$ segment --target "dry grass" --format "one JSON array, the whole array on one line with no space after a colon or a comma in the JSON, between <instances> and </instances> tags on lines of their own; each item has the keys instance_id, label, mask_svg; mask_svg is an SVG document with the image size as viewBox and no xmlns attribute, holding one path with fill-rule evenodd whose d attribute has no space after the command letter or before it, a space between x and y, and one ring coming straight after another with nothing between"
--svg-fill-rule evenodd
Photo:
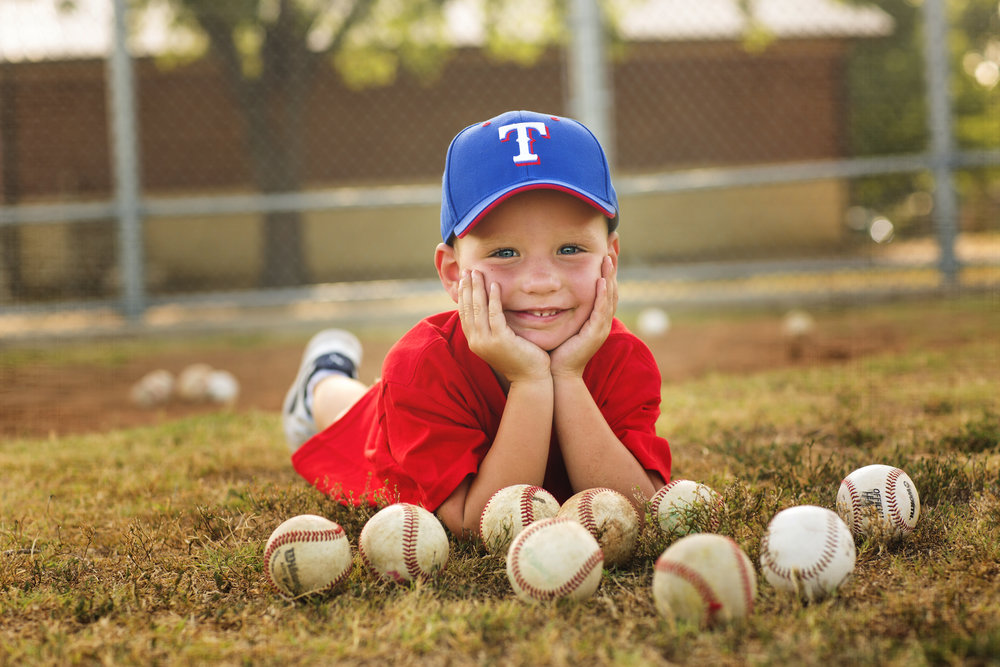
<instances>
[{"instance_id":1,"label":"dry grass","mask_svg":"<svg viewBox=\"0 0 1000 667\"><path fill-rule=\"evenodd\" d=\"M276 414L223 414L187 419L152 428L85 436L4 442L0 453L0 664L261 664L365 663L640 664L997 664L1000 659L1000 371L995 330L983 330L974 341L943 351L923 350L814 368L735 376L715 375L664 389L663 432L671 436L677 476L702 480L723 492L727 504L720 532L733 536L756 564L761 536L770 517L784 507L806 503L832 507L840 479L856 467L878 461L906 469L922 495L923 513L916 531L904 541L886 546L861 542L854 579L834 598L811 606L789 599L761 580L755 613L745 625L709 631L669 624L654 611L650 589L653 562L669 540L647 529L632 564L606 573L596 597L582 603L524 605L511 594L501 559L472 544L454 544L449 566L438 579L407 588L378 582L357 566L338 593L289 604L269 591L263 573L262 548L272 529L292 514L321 513L342 524L355 541L371 511L343 508L306 486L289 467Z\"/></svg>"}]
</instances>

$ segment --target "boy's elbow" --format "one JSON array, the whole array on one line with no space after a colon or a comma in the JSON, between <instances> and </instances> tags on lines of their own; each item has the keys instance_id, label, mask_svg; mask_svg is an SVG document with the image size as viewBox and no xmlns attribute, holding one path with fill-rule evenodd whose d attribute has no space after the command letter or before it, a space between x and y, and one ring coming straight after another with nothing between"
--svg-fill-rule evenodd
<instances>
[{"instance_id":1,"label":"boy's elbow","mask_svg":"<svg viewBox=\"0 0 1000 667\"><path fill-rule=\"evenodd\" d=\"M465 501L469 485L467 479L454 490L438 508L435 513L448 530L458 539L464 541L478 536L479 516L466 516L470 514Z\"/></svg>"},{"instance_id":2,"label":"boy's elbow","mask_svg":"<svg viewBox=\"0 0 1000 667\"><path fill-rule=\"evenodd\" d=\"M474 522L467 521L463 514L458 514L448 511L443 506L435 512L439 519L449 532L457 539L463 541L475 538L478 534L478 521Z\"/></svg>"}]
</instances>

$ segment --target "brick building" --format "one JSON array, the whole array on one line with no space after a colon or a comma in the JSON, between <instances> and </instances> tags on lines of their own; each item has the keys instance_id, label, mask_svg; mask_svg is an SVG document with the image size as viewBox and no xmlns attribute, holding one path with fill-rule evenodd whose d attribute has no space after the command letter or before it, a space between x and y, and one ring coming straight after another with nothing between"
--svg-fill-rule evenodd
<instances>
[{"instance_id":1,"label":"brick building","mask_svg":"<svg viewBox=\"0 0 1000 667\"><path fill-rule=\"evenodd\" d=\"M852 38L884 35L890 24L882 13L822 0L811 0L793 16L776 12L768 28L777 39L761 52L750 52L741 41L743 27L733 23L732 1L700 2L699 20L678 21L660 10L684 3L650 0L622 19L625 44L611 66L617 178L696 167L787 163L845 157L848 141L845 65ZM508 108L531 108L566 115L565 66L560 51L550 51L529 67L494 61L473 45L458 48L438 76L427 82L402 73L391 86L357 90L346 86L331 67L321 71L309 89L304 108L301 182L306 190L354 186L438 182L446 145L457 129ZM113 192L104 61L93 57L16 61L8 55L0 64L0 201L4 204L107 199ZM243 117L216 64L208 59L169 67L148 56L135 61L142 186L147 196L227 194L252 191L255 184ZM845 200L844 183L827 181L709 194L623 196L629 255L644 263L680 258L739 245L749 254L786 245L828 248L840 238ZM427 275L437 214L435 206L381 211L330 211L305 213L307 258L313 280L338 280L377 275ZM169 287L193 281L207 285L253 285L258 268L259 216L147 220L147 255ZM73 253L86 246L92 270L102 274L113 266L113 232L56 225L20 233L22 263L38 252ZM42 281L67 281L78 268L39 276ZM380 267L371 268L371 240L381 240ZM209 252L213 231L225 242L225 253ZM414 242L429 248L424 257L413 258ZM342 239L345 222L357 233Z\"/></svg>"}]
</instances>

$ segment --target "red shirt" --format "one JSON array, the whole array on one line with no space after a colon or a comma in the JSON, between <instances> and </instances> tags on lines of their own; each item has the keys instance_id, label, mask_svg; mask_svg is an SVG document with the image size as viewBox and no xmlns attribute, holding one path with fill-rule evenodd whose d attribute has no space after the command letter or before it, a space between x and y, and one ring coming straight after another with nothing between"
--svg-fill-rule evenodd
<instances>
[{"instance_id":1,"label":"red shirt","mask_svg":"<svg viewBox=\"0 0 1000 667\"><path fill-rule=\"evenodd\" d=\"M296 471L316 487L355 504L377 500L410 502L434 511L469 475L475 474L496 435L507 398L491 368L469 349L456 310L425 318L399 340L386 355L382 378L339 420L301 446L291 457ZM667 441L656 435L655 423L660 414L661 378L654 359L646 345L615 319L608 338L585 368L583 379L612 430L645 469L657 471L666 481L670 476L671 456ZM543 485L562 503L573 493L554 431Z\"/></svg>"}]
</instances>

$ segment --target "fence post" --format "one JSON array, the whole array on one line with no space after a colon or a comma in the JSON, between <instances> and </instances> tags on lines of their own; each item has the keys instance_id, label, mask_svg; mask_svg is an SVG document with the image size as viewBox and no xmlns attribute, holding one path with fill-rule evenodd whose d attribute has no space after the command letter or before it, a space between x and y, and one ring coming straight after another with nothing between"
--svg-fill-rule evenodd
<instances>
[{"instance_id":1,"label":"fence post","mask_svg":"<svg viewBox=\"0 0 1000 667\"><path fill-rule=\"evenodd\" d=\"M118 231L118 253L121 282L121 310L131 321L142 318L146 304L143 225L140 209L140 168L138 148L133 67L127 44L126 0L113 0L114 14L112 37L113 44L108 63L108 100L110 132L113 144L113 168Z\"/></svg>"},{"instance_id":2,"label":"fence post","mask_svg":"<svg viewBox=\"0 0 1000 667\"><path fill-rule=\"evenodd\" d=\"M605 57L603 23L597 0L572 0L570 20L570 38L568 68L570 114L590 128L604 147L609 162L614 163L614 127L611 117L611 97L609 84L608 65Z\"/></svg>"},{"instance_id":3,"label":"fence post","mask_svg":"<svg viewBox=\"0 0 1000 667\"><path fill-rule=\"evenodd\" d=\"M939 264L943 285L950 288L958 285L959 267L955 252L955 243L958 230L958 204L955 183L954 166L956 162L956 152L953 129L953 110L949 71L948 24L946 13L945 0L925 0L922 4L924 27L925 74L927 90L928 122L930 137L930 152L934 185L934 218L940 254Z\"/></svg>"}]
</instances>

